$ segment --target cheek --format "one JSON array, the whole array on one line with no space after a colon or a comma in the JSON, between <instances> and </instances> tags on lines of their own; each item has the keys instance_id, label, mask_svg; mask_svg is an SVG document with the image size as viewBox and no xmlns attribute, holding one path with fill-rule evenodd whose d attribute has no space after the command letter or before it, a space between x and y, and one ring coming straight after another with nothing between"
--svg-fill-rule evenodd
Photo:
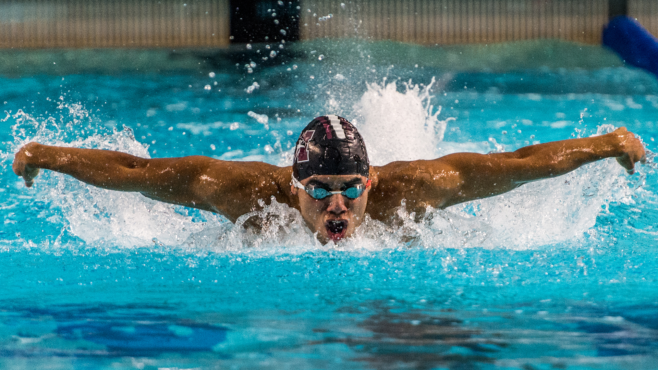
<instances>
[{"instance_id":1,"label":"cheek","mask_svg":"<svg viewBox=\"0 0 658 370\"><path fill-rule=\"evenodd\" d=\"M299 200L301 214L307 221L315 219L317 215L322 214L323 205L322 203L312 199L307 199L308 197L303 198L301 196Z\"/></svg>"},{"instance_id":2,"label":"cheek","mask_svg":"<svg viewBox=\"0 0 658 370\"><path fill-rule=\"evenodd\" d=\"M361 218L365 213L367 201L367 196L363 195L365 196L360 197L357 201L353 201L352 207L352 211L356 217Z\"/></svg>"}]
</instances>

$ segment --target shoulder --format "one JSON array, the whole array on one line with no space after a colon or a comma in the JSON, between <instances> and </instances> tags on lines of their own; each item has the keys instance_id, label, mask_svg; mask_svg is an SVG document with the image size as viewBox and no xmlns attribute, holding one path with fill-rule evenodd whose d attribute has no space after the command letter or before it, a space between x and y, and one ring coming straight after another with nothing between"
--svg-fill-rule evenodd
<instances>
[{"instance_id":1,"label":"shoulder","mask_svg":"<svg viewBox=\"0 0 658 370\"><path fill-rule=\"evenodd\" d=\"M378 215L391 215L397 207L405 203L410 211L415 212L423 211L428 206L436 208L443 207L446 202L458 188L460 183L460 178L457 172L450 166L438 159L436 160L399 161L382 166L374 166L370 169L373 180L373 185L369 197L369 208L372 217L379 218Z\"/></svg>"},{"instance_id":2,"label":"shoulder","mask_svg":"<svg viewBox=\"0 0 658 370\"><path fill-rule=\"evenodd\" d=\"M252 204L260 199L269 204L272 196L280 203L292 205L292 195L290 189L292 170L290 166L280 167L262 162L246 162L214 160L209 166L208 171L199 176L198 183L212 193L216 199L235 197L242 199L249 199Z\"/></svg>"},{"instance_id":3,"label":"shoulder","mask_svg":"<svg viewBox=\"0 0 658 370\"><path fill-rule=\"evenodd\" d=\"M447 188L457 186L460 180L459 172L448 162L441 158L432 160L396 161L383 166L373 167L370 172L375 174L377 180L376 185L386 187L397 187L402 186L408 188L417 188L425 186Z\"/></svg>"}]
</instances>

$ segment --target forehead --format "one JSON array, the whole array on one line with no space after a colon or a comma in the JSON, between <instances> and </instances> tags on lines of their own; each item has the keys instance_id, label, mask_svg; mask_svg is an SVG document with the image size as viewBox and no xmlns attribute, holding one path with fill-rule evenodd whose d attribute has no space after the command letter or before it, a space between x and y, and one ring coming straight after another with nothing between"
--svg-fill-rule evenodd
<instances>
[{"instance_id":1,"label":"forehead","mask_svg":"<svg viewBox=\"0 0 658 370\"><path fill-rule=\"evenodd\" d=\"M314 175L308 178L301 181L302 184L305 185L312 181L317 181L326 184L330 186L335 185L340 185L348 182L361 180L363 182L367 181L367 178L361 175L352 174L354 175Z\"/></svg>"}]
</instances>

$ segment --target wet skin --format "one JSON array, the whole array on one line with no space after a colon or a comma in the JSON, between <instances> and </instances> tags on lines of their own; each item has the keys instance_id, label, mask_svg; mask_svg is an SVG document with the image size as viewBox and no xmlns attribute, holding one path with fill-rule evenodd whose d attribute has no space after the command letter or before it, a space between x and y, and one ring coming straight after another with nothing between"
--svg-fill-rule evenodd
<instances>
[{"instance_id":1,"label":"wet skin","mask_svg":"<svg viewBox=\"0 0 658 370\"><path fill-rule=\"evenodd\" d=\"M305 191L291 186L292 167L279 167L260 162L239 162L223 161L201 156L147 159L113 151L48 146L33 142L24 146L16 153L13 164L14 173L23 178L27 187L31 187L41 168L64 173L91 185L118 191L139 192L147 197L166 202L216 212L234 222L242 215L261 208L261 200L270 203L272 199L299 210L311 231L317 234L321 243L350 237L361 223L366 213L376 220L388 223L393 221L397 209L404 203L409 212L420 214L429 207L442 208L469 201L502 194L530 182L562 175L574 170L585 164L607 158L613 158L632 175L636 162L645 160L645 150L640 140L624 128L620 128L611 133L595 137L574 139L539 144L521 148L513 152L484 154L472 153L456 153L432 160L400 161L381 166L371 166L369 176L371 184L359 198L351 200L340 194L335 194L321 200L312 199ZM315 180L332 190L342 190L352 180L366 182L366 177L354 175L334 176L314 176L300 181L304 185Z\"/></svg>"},{"instance_id":2,"label":"wet skin","mask_svg":"<svg viewBox=\"0 0 658 370\"><path fill-rule=\"evenodd\" d=\"M323 199L314 199L303 190L291 186L291 192L293 196L297 196L300 212L308 227L312 230L316 231L318 240L323 243L340 240L352 234L363 221L366 209L370 187L366 187L365 191L357 198L351 199L341 194L333 194ZM358 175L315 175L301 181L302 185L312 184L330 190L341 191L357 184L365 185L367 181L366 177Z\"/></svg>"}]
</instances>

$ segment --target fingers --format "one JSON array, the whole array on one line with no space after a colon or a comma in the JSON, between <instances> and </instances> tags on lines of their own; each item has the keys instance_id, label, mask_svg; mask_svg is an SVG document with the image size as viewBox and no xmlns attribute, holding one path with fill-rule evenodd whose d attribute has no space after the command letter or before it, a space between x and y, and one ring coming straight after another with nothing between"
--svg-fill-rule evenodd
<instances>
[{"instance_id":1,"label":"fingers","mask_svg":"<svg viewBox=\"0 0 658 370\"><path fill-rule=\"evenodd\" d=\"M626 169L627 173L631 175L635 173L634 162L633 162L628 154L624 154L623 156L619 157L616 158L617 162L623 167Z\"/></svg>"},{"instance_id":2,"label":"fingers","mask_svg":"<svg viewBox=\"0 0 658 370\"><path fill-rule=\"evenodd\" d=\"M639 162L645 165L646 161L646 152L640 139L635 135L624 127L621 127L614 131L619 139L620 148L623 154L616 158L619 164L623 166L629 174L635 174L635 163Z\"/></svg>"},{"instance_id":3,"label":"fingers","mask_svg":"<svg viewBox=\"0 0 658 370\"><path fill-rule=\"evenodd\" d=\"M19 177L23 177L26 187L30 188L33 184L33 180L39 173L39 168L35 168L27 164L26 151L26 145L16 153L12 167L13 172Z\"/></svg>"},{"instance_id":4,"label":"fingers","mask_svg":"<svg viewBox=\"0 0 658 370\"><path fill-rule=\"evenodd\" d=\"M25 168L22 175L25 181L25 184L28 188L32 186L34 181L33 181L35 177L39 174L39 169L37 168Z\"/></svg>"}]
</instances>

